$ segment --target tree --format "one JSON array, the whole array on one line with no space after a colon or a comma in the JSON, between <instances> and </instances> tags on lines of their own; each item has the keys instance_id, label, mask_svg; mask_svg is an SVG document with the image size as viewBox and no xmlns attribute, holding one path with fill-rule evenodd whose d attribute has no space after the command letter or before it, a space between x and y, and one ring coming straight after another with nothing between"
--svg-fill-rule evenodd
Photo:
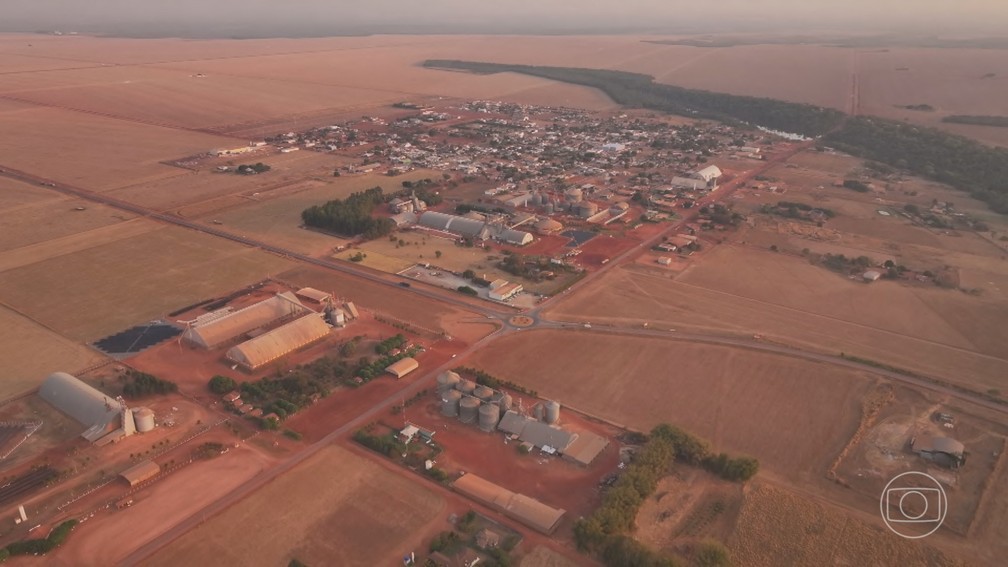
<instances>
[{"instance_id":1,"label":"tree","mask_svg":"<svg viewBox=\"0 0 1008 567\"><path fill-rule=\"evenodd\" d=\"M435 253L436 258L441 258L442 254L443 253L439 250L436 250Z\"/></svg>"},{"instance_id":2,"label":"tree","mask_svg":"<svg viewBox=\"0 0 1008 567\"><path fill-rule=\"evenodd\" d=\"M697 567L729 567L731 564L730 556L726 547L718 541L711 539L706 539L696 546L693 556L693 564Z\"/></svg>"},{"instance_id":3,"label":"tree","mask_svg":"<svg viewBox=\"0 0 1008 567\"><path fill-rule=\"evenodd\" d=\"M221 375L214 375L209 381L208 385L210 390L215 394L222 395L234 390L237 386L236 380L229 377Z\"/></svg>"}]
</instances>

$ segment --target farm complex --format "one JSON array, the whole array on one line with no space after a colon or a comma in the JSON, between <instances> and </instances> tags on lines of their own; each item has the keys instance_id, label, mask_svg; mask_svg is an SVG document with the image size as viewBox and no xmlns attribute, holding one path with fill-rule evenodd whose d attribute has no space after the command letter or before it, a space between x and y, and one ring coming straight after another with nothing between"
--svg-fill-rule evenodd
<instances>
[{"instance_id":1,"label":"farm complex","mask_svg":"<svg viewBox=\"0 0 1008 567\"><path fill-rule=\"evenodd\" d=\"M994 84L1008 69L983 49L865 48L784 41L732 46L627 36L378 36L244 41L104 38L57 32L0 35L0 346L5 371L0 407L0 553L29 565L649 565L1000 564L1008 552L1008 230L996 177L1006 138L975 123L952 120L986 92L985 112L1008 112ZM926 134L944 141L942 153L894 155ZM940 80L970 85L926 100L903 99ZM924 499L904 507L901 493Z\"/></svg>"}]
</instances>

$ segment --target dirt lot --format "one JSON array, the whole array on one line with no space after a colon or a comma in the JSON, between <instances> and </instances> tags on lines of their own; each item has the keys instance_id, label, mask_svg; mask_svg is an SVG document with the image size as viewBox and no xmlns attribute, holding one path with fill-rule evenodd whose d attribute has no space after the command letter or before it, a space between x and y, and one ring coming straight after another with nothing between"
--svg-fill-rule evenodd
<instances>
[{"instance_id":1,"label":"dirt lot","mask_svg":"<svg viewBox=\"0 0 1008 567\"><path fill-rule=\"evenodd\" d=\"M66 336L80 340L92 341L158 316L167 311L227 292L290 267L290 262L261 252L187 230L173 227L162 229L6 271L0 283L0 299ZM67 304L87 307L67 309Z\"/></svg>"},{"instance_id":2,"label":"dirt lot","mask_svg":"<svg viewBox=\"0 0 1008 567\"><path fill-rule=\"evenodd\" d=\"M308 564L371 565L388 564L399 558L403 552L422 547L416 531L440 516L445 504L443 499L413 479L407 479L337 446L327 448L298 467L208 522L203 529L189 533L160 551L145 564L152 565L202 564L211 561L239 564L282 564L295 557Z\"/></svg>"},{"instance_id":3,"label":"dirt lot","mask_svg":"<svg viewBox=\"0 0 1008 567\"><path fill-rule=\"evenodd\" d=\"M22 393L38 386L44 378L54 371L74 372L100 362L105 357L97 351L71 341L2 305L0 309L0 354L4 361L4 370L0 390L0 400ZM48 353L40 357L39 353Z\"/></svg>"},{"instance_id":4,"label":"dirt lot","mask_svg":"<svg viewBox=\"0 0 1008 567\"><path fill-rule=\"evenodd\" d=\"M778 356L730 348L583 332L527 331L494 342L465 364L482 368L495 376L537 389L540 395L639 430L647 430L660 422L669 422L710 440L717 449L751 454L760 459L762 466L792 479L820 478L825 468L856 428L860 398L872 382L854 373ZM541 361L533 368L527 360Z\"/></svg>"}]
</instances>

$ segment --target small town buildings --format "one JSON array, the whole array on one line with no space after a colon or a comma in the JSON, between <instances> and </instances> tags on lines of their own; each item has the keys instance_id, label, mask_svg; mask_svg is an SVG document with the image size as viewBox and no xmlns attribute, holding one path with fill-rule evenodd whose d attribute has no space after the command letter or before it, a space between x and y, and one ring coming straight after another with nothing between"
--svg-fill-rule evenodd
<instances>
[{"instance_id":1,"label":"small town buildings","mask_svg":"<svg viewBox=\"0 0 1008 567\"><path fill-rule=\"evenodd\" d=\"M506 283L500 286L495 289L491 289L488 294L491 299L498 301L504 301L523 291L523 285L516 283Z\"/></svg>"}]
</instances>

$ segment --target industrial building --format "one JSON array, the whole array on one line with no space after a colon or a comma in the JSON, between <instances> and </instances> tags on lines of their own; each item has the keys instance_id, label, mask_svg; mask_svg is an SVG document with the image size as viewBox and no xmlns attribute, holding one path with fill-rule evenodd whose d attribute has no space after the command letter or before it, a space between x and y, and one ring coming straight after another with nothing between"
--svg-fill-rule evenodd
<instances>
[{"instance_id":1,"label":"industrial building","mask_svg":"<svg viewBox=\"0 0 1008 567\"><path fill-rule=\"evenodd\" d=\"M462 494L494 509L513 519L526 525L546 535L552 534L565 514L565 510L551 507L539 501L519 493L513 492L471 473L466 473L452 484L452 488Z\"/></svg>"},{"instance_id":2,"label":"industrial building","mask_svg":"<svg viewBox=\"0 0 1008 567\"><path fill-rule=\"evenodd\" d=\"M711 165L697 171L692 175L698 179L702 180L709 187L716 187L717 179L722 176L722 171L717 166Z\"/></svg>"},{"instance_id":3,"label":"industrial building","mask_svg":"<svg viewBox=\"0 0 1008 567\"><path fill-rule=\"evenodd\" d=\"M913 451L923 458L949 468L956 469L966 463L967 454L965 447L961 442L947 437L926 435L922 435L911 439L911 447Z\"/></svg>"},{"instance_id":4,"label":"industrial building","mask_svg":"<svg viewBox=\"0 0 1008 567\"><path fill-rule=\"evenodd\" d=\"M328 293L309 287L304 287L295 292L296 297L300 299L312 302L318 304L324 304L327 302L332 300L332 295Z\"/></svg>"},{"instance_id":5,"label":"industrial building","mask_svg":"<svg viewBox=\"0 0 1008 567\"><path fill-rule=\"evenodd\" d=\"M330 328L319 313L312 313L242 343L228 350L226 354L227 359L237 364L247 371L255 370L289 353L321 339L328 335Z\"/></svg>"},{"instance_id":6,"label":"industrial building","mask_svg":"<svg viewBox=\"0 0 1008 567\"><path fill-rule=\"evenodd\" d=\"M395 362L387 367L386 367L385 371L393 375L399 380L408 374L419 368L419 363L414 358L406 357Z\"/></svg>"},{"instance_id":7,"label":"industrial building","mask_svg":"<svg viewBox=\"0 0 1008 567\"><path fill-rule=\"evenodd\" d=\"M40 386L39 396L44 400L85 427L81 436L91 442L101 445L116 441L137 432L134 414L121 398L113 398L86 384L77 378L65 372L55 372L47 377ZM149 415L143 411L143 423L145 431L153 428L153 411Z\"/></svg>"},{"instance_id":8,"label":"industrial building","mask_svg":"<svg viewBox=\"0 0 1008 567\"><path fill-rule=\"evenodd\" d=\"M160 467L154 462L150 460L146 460L120 473L121 476L133 487L160 474Z\"/></svg>"},{"instance_id":9,"label":"industrial building","mask_svg":"<svg viewBox=\"0 0 1008 567\"><path fill-rule=\"evenodd\" d=\"M501 286L493 287L492 285L488 295L490 299L498 301L504 301L523 291L523 287L522 284L505 282Z\"/></svg>"},{"instance_id":10,"label":"industrial building","mask_svg":"<svg viewBox=\"0 0 1008 567\"><path fill-rule=\"evenodd\" d=\"M574 433L558 426L560 406L557 402L553 401L537 405L533 408L533 416L526 416L514 411L506 411L498 424L498 429L549 454L559 454L567 460L583 466L589 466L608 445L608 440L591 432L585 431Z\"/></svg>"},{"instance_id":11,"label":"industrial building","mask_svg":"<svg viewBox=\"0 0 1008 567\"><path fill-rule=\"evenodd\" d=\"M250 332L285 318L300 314L307 310L294 294L286 291L275 296L242 309L205 322L197 322L187 328L182 337L191 343L203 348L210 349L242 336Z\"/></svg>"},{"instance_id":12,"label":"industrial building","mask_svg":"<svg viewBox=\"0 0 1008 567\"><path fill-rule=\"evenodd\" d=\"M521 246L533 242L533 234L508 228L502 224L488 222L471 218L426 210L418 219L418 224L428 228L458 234L462 236L479 240L485 240L492 239L506 243Z\"/></svg>"}]
</instances>

